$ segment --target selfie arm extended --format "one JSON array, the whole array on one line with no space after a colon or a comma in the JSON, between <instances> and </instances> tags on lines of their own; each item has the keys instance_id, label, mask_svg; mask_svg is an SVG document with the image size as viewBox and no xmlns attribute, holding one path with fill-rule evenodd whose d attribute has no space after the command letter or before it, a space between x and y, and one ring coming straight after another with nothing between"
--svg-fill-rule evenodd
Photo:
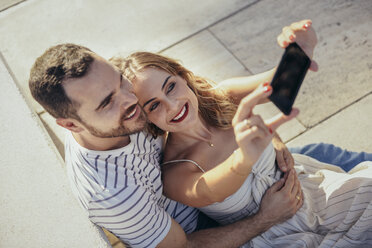
<instances>
[{"instance_id":1,"label":"selfie arm extended","mask_svg":"<svg viewBox=\"0 0 372 248\"><path fill-rule=\"evenodd\" d=\"M261 84L267 82L271 82L276 70L276 67L272 69L265 72L249 76L241 77L236 77L224 80L217 85L215 89L224 91L226 94L232 98L235 104L239 104L241 100L246 96L252 92ZM261 99L259 103L269 102L267 98Z\"/></svg>"}]
</instances>

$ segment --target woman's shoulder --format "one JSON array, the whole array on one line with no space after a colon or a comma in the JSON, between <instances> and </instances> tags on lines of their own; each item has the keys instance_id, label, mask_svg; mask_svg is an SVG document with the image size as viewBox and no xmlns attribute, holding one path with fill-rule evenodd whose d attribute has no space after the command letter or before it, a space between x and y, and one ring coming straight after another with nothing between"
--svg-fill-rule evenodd
<instances>
[{"instance_id":1,"label":"woman's shoulder","mask_svg":"<svg viewBox=\"0 0 372 248\"><path fill-rule=\"evenodd\" d=\"M163 161L168 161L180 159L191 159L189 160L195 159L198 157L198 153L195 151L197 151L199 147L199 143L197 143L197 144L191 147L187 147L168 145L165 146L163 157L164 158Z\"/></svg>"},{"instance_id":2,"label":"woman's shoulder","mask_svg":"<svg viewBox=\"0 0 372 248\"><path fill-rule=\"evenodd\" d=\"M163 162L163 170L167 170L171 167L173 172L174 170L179 171L175 168L183 167L182 171L187 170L191 170L190 173L196 170L198 171L204 166L200 166L204 163L203 157L208 156L204 152L200 152L201 147L200 142L190 147L176 147L171 145L167 145L164 151ZM204 169L201 170L204 171Z\"/></svg>"}]
</instances>

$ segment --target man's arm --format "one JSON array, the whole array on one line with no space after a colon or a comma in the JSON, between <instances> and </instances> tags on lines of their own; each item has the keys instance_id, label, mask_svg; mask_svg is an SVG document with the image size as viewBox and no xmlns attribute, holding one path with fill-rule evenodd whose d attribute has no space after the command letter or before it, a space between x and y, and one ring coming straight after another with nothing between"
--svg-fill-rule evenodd
<instances>
[{"instance_id":1,"label":"man's arm","mask_svg":"<svg viewBox=\"0 0 372 248\"><path fill-rule=\"evenodd\" d=\"M292 169L287 175L268 189L262 199L259 211L254 215L241 220L229 225L199 231L186 235L178 224L174 221L172 221L171 229L163 240L157 247L161 248L166 247L222 247L238 247L248 242L248 241L264 232L274 225L282 222L292 217L302 205L302 196L300 184L294 171ZM300 201L295 197L301 195Z\"/></svg>"}]
</instances>

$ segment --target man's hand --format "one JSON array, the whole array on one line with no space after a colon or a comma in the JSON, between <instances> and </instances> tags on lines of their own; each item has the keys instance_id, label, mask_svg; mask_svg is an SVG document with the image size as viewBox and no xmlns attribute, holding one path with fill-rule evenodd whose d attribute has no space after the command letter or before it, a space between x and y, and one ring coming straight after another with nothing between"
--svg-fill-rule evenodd
<instances>
[{"instance_id":1,"label":"man's hand","mask_svg":"<svg viewBox=\"0 0 372 248\"><path fill-rule=\"evenodd\" d=\"M276 152L276 160L279 167L281 171L286 172L294 168L294 160L292 155L289 151L287 147L282 141L277 133L275 131L274 136L272 142Z\"/></svg>"},{"instance_id":2,"label":"man's hand","mask_svg":"<svg viewBox=\"0 0 372 248\"><path fill-rule=\"evenodd\" d=\"M317 37L315 31L312 27L312 20L301 20L303 21L295 22L290 25L283 28L281 34L278 35L277 39L278 45L285 49L290 43L296 42L303 50L309 57L311 60L313 56L314 49L317 43ZM316 62L312 60L309 70L316 71L318 70L318 66Z\"/></svg>"},{"instance_id":3,"label":"man's hand","mask_svg":"<svg viewBox=\"0 0 372 248\"><path fill-rule=\"evenodd\" d=\"M293 168L284 176L284 177L270 187L266 192L262 199L259 211L258 211L257 215L259 215L259 220L266 225L268 229L274 225L283 222L292 217L303 204L303 197L300 183Z\"/></svg>"}]
</instances>

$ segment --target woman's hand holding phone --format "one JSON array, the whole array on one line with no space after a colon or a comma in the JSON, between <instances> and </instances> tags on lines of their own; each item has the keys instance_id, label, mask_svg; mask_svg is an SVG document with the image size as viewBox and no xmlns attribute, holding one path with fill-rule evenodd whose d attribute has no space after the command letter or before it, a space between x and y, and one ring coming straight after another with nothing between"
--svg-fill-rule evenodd
<instances>
[{"instance_id":1,"label":"woman's hand holding phone","mask_svg":"<svg viewBox=\"0 0 372 248\"><path fill-rule=\"evenodd\" d=\"M286 49L283 55L272 80L271 85L273 89L273 93L268 97L284 114L289 115L301 85L309 67L311 62L309 58L297 44L298 43L291 43Z\"/></svg>"},{"instance_id":2,"label":"woman's hand holding phone","mask_svg":"<svg viewBox=\"0 0 372 248\"><path fill-rule=\"evenodd\" d=\"M297 116L299 112L298 109L293 109L290 115L287 116L281 113L270 119L265 121L260 116L253 113L253 109L259 102L261 100L268 97L272 92L272 88L269 83L265 83L256 88L253 92L241 100L236 113L233 119L232 124L234 128L235 137L245 162L252 165L256 162L264 150L269 144L273 137L273 132L281 125Z\"/></svg>"},{"instance_id":3,"label":"woman's hand holding phone","mask_svg":"<svg viewBox=\"0 0 372 248\"><path fill-rule=\"evenodd\" d=\"M311 60L313 56L314 49L317 43L317 37L315 31L312 26L312 21L308 19L300 21L295 22L287 26L283 27L282 32L277 36L277 41L280 47L285 48L291 43L296 42ZM312 59L309 69L312 71L318 71L318 64Z\"/></svg>"},{"instance_id":4,"label":"woman's hand holding phone","mask_svg":"<svg viewBox=\"0 0 372 248\"><path fill-rule=\"evenodd\" d=\"M285 51L273 77L271 84L273 88L273 93L269 98L281 111L287 115L289 115L300 87L308 69L315 71L319 70L316 62L311 60L315 46L317 43L317 38L314 29L313 30L311 20L303 20L282 28L282 33L277 38L278 44L285 49Z\"/></svg>"}]
</instances>

